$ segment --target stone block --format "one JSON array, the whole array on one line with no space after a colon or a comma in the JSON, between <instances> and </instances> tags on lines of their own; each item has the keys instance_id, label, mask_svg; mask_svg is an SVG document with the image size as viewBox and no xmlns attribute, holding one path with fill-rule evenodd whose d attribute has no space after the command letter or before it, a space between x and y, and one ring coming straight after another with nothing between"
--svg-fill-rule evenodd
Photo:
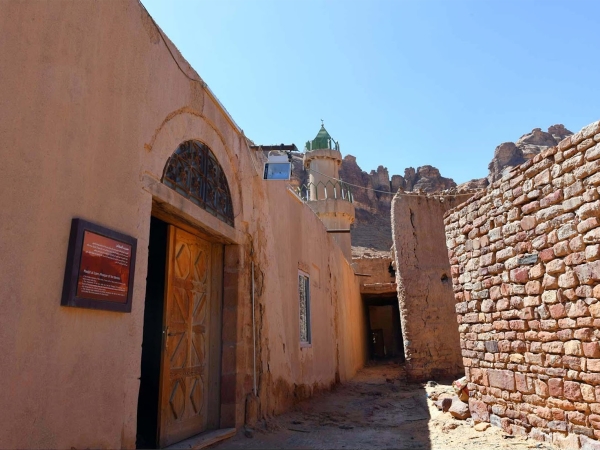
<instances>
[{"instance_id":1,"label":"stone block","mask_svg":"<svg viewBox=\"0 0 600 450\"><path fill-rule=\"evenodd\" d=\"M579 280L578 278L579 274L576 275L576 273L572 271L570 271L559 275L558 280L559 287L566 288L571 288L575 287L579 284Z\"/></svg>"},{"instance_id":2,"label":"stone block","mask_svg":"<svg viewBox=\"0 0 600 450\"><path fill-rule=\"evenodd\" d=\"M566 267L564 261L561 259L555 259L545 264L547 265L546 266L546 273L551 274L555 274L562 273L564 272Z\"/></svg>"},{"instance_id":3,"label":"stone block","mask_svg":"<svg viewBox=\"0 0 600 450\"><path fill-rule=\"evenodd\" d=\"M587 261L594 261L598 259L600 259L600 245L590 245L585 248L585 257Z\"/></svg>"},{"instance_id":4,"label":"stone block","mask_svg":"<svg viewBox=\"0 0 600 450\"><path fill-rule=\"evenodd\" d=\"M575 253L568 254L564 260L564 261L567 266L571 266L578 265L585 263L586 261L584 252L575 252Z\"/></svg>"},{"instance_id":5,"label":"stone block","mask_svg":"<svg viewBox=\"0 0 600 450\"><path fill-rule=\"evenodd\" d=\"M490 416L488 409L487 404L482 401L473 398L469 398L469 402L468 404L471 415L475 422L489 422Z\"/></svg>"},{"instance_id":6,"label":"stone block","mask_svg":"<svg viewBox=\"0 0 600 450\"><path fill-rule=\"evenodd\" d=\"M587 369L592 372L600 372L600 359L593 359L589 358L591 359L587 359Z\"/></svg>"},{"instance_id":7,"label":"stone block","mask_svg":"<svg viewBox=\"0 0 600 450\"><path fill-rule=\"evenodd\" d=\"M550 378L548 381L549 395L552 397L562 397L563 395L563 379L561 378Z\"/></svg>"},{"instance_id":8,"label":"stone block","mask_svg":"<svg viewBox=\"0 0 600 450\"><path fill-rule=\"evenodd\" d=\"M600 279L600 261L594 261L588 263L579 265L573 268L578 280L581 284L591 284L595 281ZM559 284L560 286L560 279Z\"/></svg>"},{"instance_id":9,"label":"stone block","mask_svg":"<svg viewBox=\"0 0 600 450\"><path fill-rule=\"evenodd\" d=\"M598 342L583 342L582 345L583 352L584 356L588 357L589 358L600 358L600 346ZM588 370L589 368L589 361L588 359ZM600 361L599 359L599 363L600 365Z\"/></svg>"},{"instance_id":10,"label":"stone block","mask_svg":"<svg viewBox=\"0 0 600 450\"><path fill-rule=\"evenodd\" d=\"M568 412L566 415L569 422L576 425L585 425L586 423L586 415L579 411L571 411L573 412Z\"/></svg>"},{"instance_id":11,"label":"stone block","mask_svg":"<svg viewBox=\"0 0 600 450\"><path fill-rule=\"evenodd\" d=\"M547 274L545 274L542 283L542 287L546 290L550 289L550 290L559 288L558 287L558 278L554 276Z\"/></svg>"},{"instance_id":12,"label":"stone block","mask_svg":"<svg viewBox=\"0 0 600 450\"><path fill-rule=\"evenodd\" d=\"M542 287L540 282L536 280L533 280L526 283L526 293L529 295L538 295L542 293Z\"/></svg>"},{"instance_id":13,"label":"stone block","mask_svg":"<svg viewBox=\"0 0 600 450\"><path fill-rule=\"evenodd\" d=\"M583 356L583 351L581 348L581 342L573 340L574 341L571 341L565 342L564 348L565 352L565 355Z\"/></svg>"},{"instance_id":14,"label":"stone block","mask_svg":"<svg viewBox=\"0 0 600 450\"><path fill-rule=\"evenodd\" d=\"M538 254L541 260L546 263L546 262L550 261L555 258L554 248L550 248L540 251Z\"/></svg>"},{"instance_id":15,"label":"stone block","mask_svg":"<svg viewBox=\"0 0 600 450\"><path fill-rule=\"evenodd\" d=\"M586 402L594 402L596 401L595 392L595 388L589 385L585 384L581 384L580 386L583 399Z\"/></svg>"},{"instance_id":16,"label":"stone block","mask_svg":"<svg viewBox=\"0 0 600 450\"><path fill-rule=\"evenodd\" d=\"M507 370L498 370L492 369L488 371L488 376L489 382L491 387L496 387L508 391L515 391L515 383L514 372Z\"/></svg>"},{"instance_id":17,"label":"stone block","mask_svg":"<svg viewBox=\"0 0 600 450\"><path fill-rule=\"evenodd\" d=\"M564 212L562 204L558 205L554 205L540 210L536 212L536 218L538 223L547 221L553 218L558 216Z\"/></svg>"},{"instance_id":18,"label":"stone block","mask_svg":"<svg viewBox=\"0 0 600 450\"><path fill-rule=\"evenodd\" d=\"M589 316L590 314L588 306L583 300L577 300L576 302L568 304L566 308L567 312L567 316L571 318L576 318L580 317Z\"/></svg>"},{"instance_id":19,"label":"stone block","mask_svg":"<svg viewBox=\"0 0 600 450\"><path fill-rule=\"evenodd\" d=\"M600 200L594 202L585 204L578 209L576 213L581 220L585 220L592 217L600 217Z\"/></svg>"},{"instance_id":20,"label":"stone block","mask_svg":"<svg viewBox=\"0 0 600 450\"><path fill-rule=\"evenodd\" d=\"M581 196L576 196L566 200L562 202L563 210L566 212L573 211L577 209L583 205L584 201L583 197Z\"/></svg>"},{"instance_id":21,"label":"stone block","mask_svg":"<svg viewBox=\"0 0 600 450\"><path fill-rule=\"evenodd\" d=\"M549 305L548 309L549 309L550 316L555 319L560 319L566 317L566 312L565 305L562 303L557 303Z\"/></svg>"},{"instance_id":22,"label":"stone block","mask_svg":"<svg viewBox=\"0 0 600 450\"><path fill-rule=\"evenodd\" d=\"M541 298L544 303L552 304L555 303L559 302L560 298L560 296L557 290L547 290L542 293Z\"/></svg>"},{"instance_id":23,"label":"stone block","mask_svg":"<svg viewBox=\"0 0 600 450\"><path fill-rule=\"evenodd\" d=\"M515 376L515 384L517 391L526 394L530 394L534 392L534 388L532 378L524 374L516 373Z\"/></svg>"},{"instance_id":24,"label":"stone block","mask_svg":"<svg viewBox=\"0 0 600 450\"><path fill-rule=\"evenodd\" d=\"M514 282L521 283L525 283L528 281L529 277L529 269L525 267L523 268L517 268L510 271L510 280Z\"/></svg>"},{"instance_id":25,"label":"stone block","mask_svg":"<svg viewBox=\"0 0 600 450\"><path fill-rule=\"evenodd\" d=\"M600 441L596 440L584 435L580 435L579 437L581 446L581 450L600 450Z\"/></svg>"},{"instance_id":26,"label":"stone block","mask_svg":"<svg viewBox=\"0 0 600 450\"><path fill-rule=\"evenodd\" d=\"M560 449L575 450L580 449L580 445L579 436L575 434L569 434L565 436L563 434L554 432L552 438L552 444Z\"/></svg>"},{"instance_id":27,"label":"stone block","mask_svg":"<svg viewBox=\"0 0 600 450\"><path fill-rule=\"evenodd\" d=\"M596 228L587 232L583 237L584 243L589 244L594 244L600 242L600 228Z\"/></svg>"},{"instance_id":28,"label":"stone block","mask_svg":"<svg viewBox=\"0 0 600 450\"><path fill-rule=\"evenodd\" d=\"M567 241L561 241L563 242L559 242L553 246L554 253L555 255L560 257L562 256L566 256L570 251Z\"/></svg>"},{"instance_id":29,"label":"stone block","mask_svg":"<svg viewBox=\"0 0 600 450\"><path fill-rule=\"evenodd\" d=\"M471 416L469 409L469 405L461 401L457 396L453 396L450 408L449 407L448 411L452 416L460 420L466 419Z\"/></svg>"},{"instance_id":30,"label":"stone block","mask_svg":"<svg viewBox=\"0 0 600 450\"><path fill-rule=\"evenodd\" d=\"M562 365L566 368L573 370L578 371L584 370L586 361L585 358L582 358L575 356L564 355L562 358Z\"/></svg>"},{"instance_id":31,"label":"stone block","mask_svg":"<svg viewBox=\"0 0 600 450\"><path fill-rule=\"evenodd\" d=\"M600 144L597 144L588 149L585 153L585 160L588 161L592 161L600 158Z\"/></svg>"},{"instance_id":32,"label":"stone block","mask_svg":"<svg viewBox=\"0 0 600 450\"><path fill-rule=\"evenodd\" d=\"M583 399L579 383L571 381L565 381L563 388L565 398L569 400L576 401L582 401Z\"/></svg>"},{"instance_id":33,"label":"stone block","mask_svg":"<svg viewBox=\"0 0 600 450\"><path fill-rule=\"evenodd\" d=\"M582 372L580 375L581 380L586 383L596 386L600 385L600 373L594 373Z\"/></svg>"},{"instance_id":34,"label":"stone block","mask_svg":"<svg viewBox=\"0 0 600 450\"><path fill-rule=\"evenodd\" d=\"M490 340L492 341L485 341L485 348L487 352L492 353L498 353L498 341L494 340Z\"/></svg>"},{"instance_id":35,"label":"stone block","mask_svg":"<svg viewBox=\"0 0 600 450\"><path fill-rule=\"evenodd\" d=\"M563 240L571 238L577 234L576 224L572 223L567 223L559 228L557 231L557 236L559 240Z\"/></svg>"},{"instance_id":36,"label":"stone block","mask_svg":"<svg viewBox=\"0 0 600 450\"><path fill-rule=\"evenodd\" d=\"M548 423L548 428L552 431L562 431L566 432L567 428L567 423L566 421L558 420L553 420Z\"/></svg>"},{"instance_id":37,"label":"stone block","mask_svg":"<svg viewBox=\"0 0 600 450\"><path fill-rule=\"evenodd\" d=\"M591 217L587 219L582 221L577 225L577 229L579 233L585 233L590 230L591 230L600 226L600 219L597 217Z\"/></svg>"}]
</instances>

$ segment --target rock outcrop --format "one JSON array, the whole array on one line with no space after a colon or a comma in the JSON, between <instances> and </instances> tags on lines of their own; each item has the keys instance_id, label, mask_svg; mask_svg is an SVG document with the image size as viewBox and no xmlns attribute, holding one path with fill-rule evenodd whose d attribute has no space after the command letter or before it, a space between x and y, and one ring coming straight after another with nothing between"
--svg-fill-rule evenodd
<instances>
[{"instance_id":1,"label":"rock outcrop","mask_svg":"<svg viewBox=\"0 0 600 450\"><path fill-rule=\"evenodd\" d=\"M340 170L340 178L353 185L364 187L368 189L352 187L356 212L356 217L351 234L354 254L360 253L359 246L381 251L388 251L392 245L391 220L390 216L391 202L394 194L400 189L406 191L413 191L434 192L455 187L456 183L451 179L442 177L438 169L428 165L415 169L411 167L405 169L404 176L394 175L390 176L387 168L380 166L368 174L357 165L355 156L345 155Z\"/></svg>"},{"instance_id":2,"label":"rock outcrop","mask_svg":"<svg viewBox=\"0 0 600 450\"><path fill-rule=\"evenodd\" d=\"M412 167L405 169L405 184L400 186L406 191L421 191L431 193L440 191L456 187L456 183L452 179L448 178L442 177L438 169L430 165L427 165L417 168L416 173Z\"/></svg>"},{"instance_id":3,"label":"rock outcrop","mask_svg":"<svg viewBox=\"0 0 600 450\"><path fill-rule=\"evenodd\" d=\"M376 170L372 170L368 173L362 170L358 165L353 155L347 155L343 158L339 173L342 180L350 185L356 210L356 218L351 232L352 244L357 254L366 249L388 252L392 245L390 209L393 196L399 189L406 191L420 191L430 193L457 187L452 179L442 177L438 169L429 165L423 166L416 169L410 167L405 169L404 176L394 175L390 176L387 168L380 165ZM295 152L292 155L292 177L289 183L296 188L307 184L309 172L304 169L302 161L303 153Z\"/></svg>"},{"instance_id":4,"label":"rock outcrop","mask_svg":"<svg viewBox=\"0 0 600 450\"><path fill-rule=\"evenodd\" d=\"M487 179L490 184L501 178L505 172L531 159L540 152L556 145L566 137L574 134L561 124L550 126L547 132L542 131L540 128L536 128L519 138L516 143L512 142L505 142L496 147L493 158L488 167L489 173Z\"/></svg>"}]
</instances>

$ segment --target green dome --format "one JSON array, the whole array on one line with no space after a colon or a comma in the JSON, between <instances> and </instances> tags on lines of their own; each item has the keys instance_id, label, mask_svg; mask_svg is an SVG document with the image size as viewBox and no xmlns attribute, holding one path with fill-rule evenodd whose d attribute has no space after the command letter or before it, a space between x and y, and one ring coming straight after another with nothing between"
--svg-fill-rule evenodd
<instances>
[{"instance_id":1,"label":"green dome","mask_svg":"<svg viewBox=\"0 0 600 450\"><path fill-rule=\"evenodd\" d=\"M334 149L339 150L339 146L337 142L332 139L332 138L325 128L323 123L316 137L311 141L307 141L305 149L308 151L323 149Z\"/></svg>"}]
</instances>

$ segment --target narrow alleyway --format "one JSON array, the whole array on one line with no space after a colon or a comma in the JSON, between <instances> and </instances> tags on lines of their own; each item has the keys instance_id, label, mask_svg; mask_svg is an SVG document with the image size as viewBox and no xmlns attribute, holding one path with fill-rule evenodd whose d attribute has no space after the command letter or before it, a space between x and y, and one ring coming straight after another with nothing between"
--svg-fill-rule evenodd
<instances>
[{"instance_id":1,"label":"narrow alleyway","mask_svg":"<svg viewBox=\"0 0 600 450\"><path fill-rule=\"evenodd\" d=\"M366 366L352 381L337 387L331 392L301 403L291 412L259 423L253 428L241 429L236 436L212 447L218 449L422 449L475 449L479 450L514 449L552 449L548 445L521 437L508 436L499 429L491 427L484 431L476 431L470 422L456 420L449 414L437 410L428 396L433 392L451 391L450 382L433 386L405 383L403 366L394 363Z\"/></svg>"}]
</instances>

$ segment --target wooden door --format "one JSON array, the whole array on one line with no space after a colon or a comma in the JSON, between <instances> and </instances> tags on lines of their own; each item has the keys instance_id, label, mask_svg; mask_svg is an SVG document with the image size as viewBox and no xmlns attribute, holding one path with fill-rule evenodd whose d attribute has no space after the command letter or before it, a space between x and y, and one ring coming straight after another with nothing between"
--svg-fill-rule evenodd
<instances>
[{"instance_id":1,"label":"wooden door","mask_svg":"<svg viewBox=\"0 0 600 450\"><path fill-rule=\"evenodd\" d=\"M220 338L217 334L220 329L220 289L221 279L218 266L222 263L222 245L216 245L173 226L169 226L165 304L163 336L163 348L161 362L161 380L159 414L159 447L165 447L216 426L214 410L218 409L219 397L214 391L218 384L220 360Z\"/></svg>"}]
</instances>

